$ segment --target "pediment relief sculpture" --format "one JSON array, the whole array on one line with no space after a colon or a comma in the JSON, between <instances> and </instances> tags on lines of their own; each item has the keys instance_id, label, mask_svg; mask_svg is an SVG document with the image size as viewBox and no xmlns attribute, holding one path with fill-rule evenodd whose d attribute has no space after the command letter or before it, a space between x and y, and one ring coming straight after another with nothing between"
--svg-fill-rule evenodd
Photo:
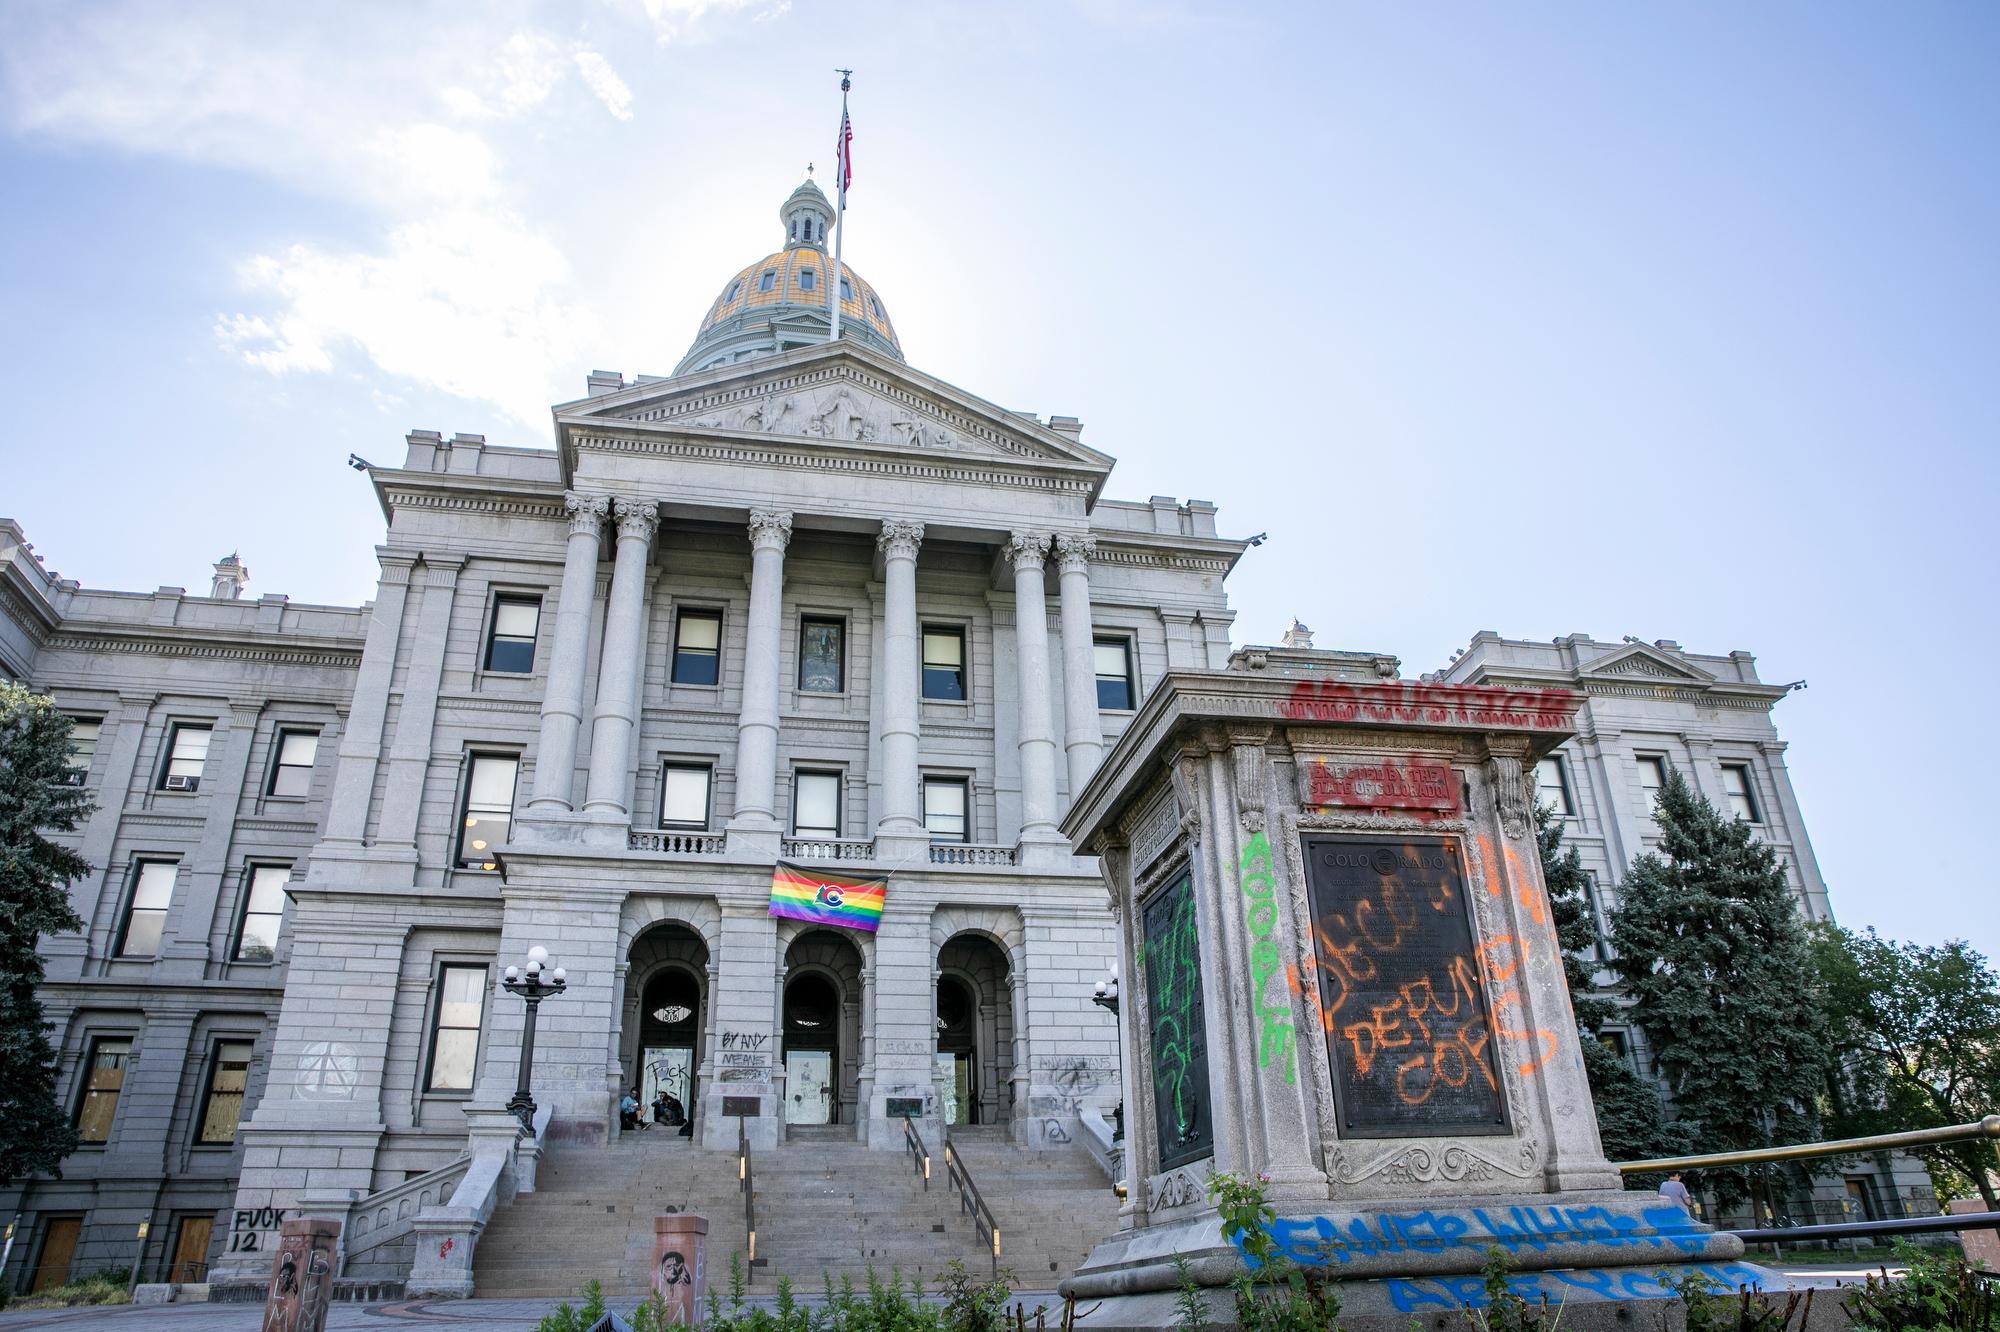
<instances>
[{"instance_id":1,"label":"pediment relief sculpture","mask_svg":"<svg viewBox=\"0 0 2000 1332\"><path fill-rule=\"evenodd\" d=\"M696 413L684 423L699 428L754 432L811 439L843 440L864 443L882 442L916 448L962 450L972 442L931 415L856 389L850 382L837 382L817 388L761 395L722 409ZM649 411L643 417L657 419Z\"/></svg>"}]
</instances>

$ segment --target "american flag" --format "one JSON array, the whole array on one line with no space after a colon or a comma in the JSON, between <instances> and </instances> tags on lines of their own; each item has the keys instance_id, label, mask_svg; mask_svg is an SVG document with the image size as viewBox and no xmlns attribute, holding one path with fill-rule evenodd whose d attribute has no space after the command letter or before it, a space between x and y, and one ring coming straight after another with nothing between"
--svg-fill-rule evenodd
<instances>
[{"instance_id":1,"label":"american flag","mask_svg":"<svg viewBox=\"0 0 2000 1332\"><path fill-rule=\"evenodd\" d=\"M844 109L837 142L837 162L836 179L837 187L843 203L845 194L851 182L852 174L851 151L852 132L850 118Z\"/></svg>"}]
</instances>

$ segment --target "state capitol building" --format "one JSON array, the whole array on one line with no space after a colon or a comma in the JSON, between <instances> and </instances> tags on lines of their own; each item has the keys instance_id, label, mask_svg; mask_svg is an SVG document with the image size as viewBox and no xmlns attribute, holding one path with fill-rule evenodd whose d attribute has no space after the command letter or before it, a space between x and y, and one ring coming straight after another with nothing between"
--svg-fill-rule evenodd
<instances>
[{"instance_id":1,"label":"state capitol building","mask_svg":"<svg viewBox=\"0 0 2000 1332\"><path fill-rule=\"evenodd\" d=\"M1395 657L1315 648L1297 626L1279 645L1234 648L1225 580L1248 548L1203 500L1111 497L1112 459L1085 444L1078 419L1002 409L907 363L884 295L827 255L828 200L808 182L782 204L783 246L728 278L671 376L590 373L584 397L554 406L553 450L414 430L400 464L370 472L386 521L374 599L355 608L249 593L243 562L222 560L207 594L89 589L48 574L18 525L0 519L0 673L50 694L75 721L74 777L97 807L72 840L93 870L71 888L85 930L43 940L61 1096L83 1140L61 1171L7 1188L0 1212L18 1219L5 1273L18 1291L133 1261L146 1222L140 1281L265 1280L281 1216L343 1216L343 1273L455 1293L488 1288L476 1252L552 1161L613 1150L627 1091L684 1105L696 1152L772 1151L795 1138L901 1152L907 1117L930 1138L959 1124L1024 1153L1090 1153L1113 1218L1119 1018L1092 998L1119 951L1098 862L1073 856L1057 824L1151 687L1168 671L1237 669L1367 680L1397 677ZM1515 641L1480 632L1437 680L1572 689L1585 698L1577 733L1539 773L1592 874L1600 922L1630 859L1654 843L1650 797L1672 767L1778 847L1808 917L1830 912L1770 713L1787 690L1760 681L1749 653L1699 654L1671 642ZM767 913L776 862L889 882L878 931L826 928ZM567 975L536 1028L532 1134L505 1108L516 1087L525 1007L498 982L539 945ZM1644 1068L1638 1036L1611 1032Z\"/></svg>"}]
</instances>

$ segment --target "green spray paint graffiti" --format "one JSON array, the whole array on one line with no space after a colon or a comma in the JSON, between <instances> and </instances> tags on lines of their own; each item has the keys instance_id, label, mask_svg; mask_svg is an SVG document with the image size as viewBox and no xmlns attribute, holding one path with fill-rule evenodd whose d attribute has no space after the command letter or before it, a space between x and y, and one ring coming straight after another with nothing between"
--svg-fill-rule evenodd
<instances>
[{"instance_id":1,"label":"green spray paint graffiti","mask_svg":"<svg viewBox=\"0 0 2000 1332\"><path fill-rule=\"evenodd\" d=\"M1150 1032L1151 1072L1155 1122L1163 1171L1213 1153L1199 941L1191 876L1185 874L1146 903L1142 912Z\"/></svg>"},{"instance_id":2,"label":"green spray paint graffiti","mask_svg":"<svg viewBox=\"0 0 2000 1332\"><path fill-rule=\"evenodd\" d=\"M1274 933L1278 915L1270 845L1263 830L1251 834L1238 864L1250 938L1251 1001L1259 1026L1259 1067L1270 1069L1275 1059L1281 1066L1288 1086L1296 1082L1295 1035L1288 988L1281 984L1277 1003L1266 1002L1267 983L1283 969Z\"/></svg>"}]
</instances>

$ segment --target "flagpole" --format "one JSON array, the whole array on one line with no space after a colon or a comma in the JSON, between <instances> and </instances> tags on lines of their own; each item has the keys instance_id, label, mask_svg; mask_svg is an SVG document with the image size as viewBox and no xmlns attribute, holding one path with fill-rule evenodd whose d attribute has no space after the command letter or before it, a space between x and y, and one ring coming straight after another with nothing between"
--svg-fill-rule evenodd
<instances>
[{"instance_id":1,"label":"flagpole","mask_svg":"<svg viewBox=\"0 0 2000 1332\"><path fill-rule=\"evenodd\" d=\"M839 342L841 326L841 284L844 273L842 257L845 199L849 175L849 127L847 102L851 71L843 68L841 85L842 97L842 117L837 148L835 175L836 191L836 222L833 272L829 283L830 327L829 342Z\"/></svg>"}]
</instances>

